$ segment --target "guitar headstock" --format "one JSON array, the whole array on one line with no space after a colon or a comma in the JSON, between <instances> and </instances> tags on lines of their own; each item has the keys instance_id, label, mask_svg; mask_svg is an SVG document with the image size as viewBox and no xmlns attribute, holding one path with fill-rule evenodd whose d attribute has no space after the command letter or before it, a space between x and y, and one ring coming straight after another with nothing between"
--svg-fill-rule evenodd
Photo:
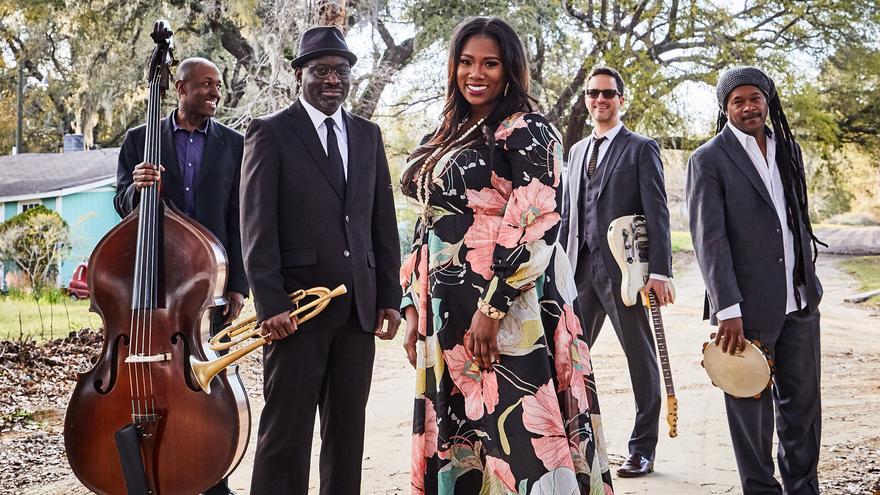
<instances>
[{"instance_id":1,"label":"guitar headstock","mask_svg":"<svg viewBox=\"0 0 880 495\"><path fill-rule=\"evenodd\" d=\"M667 421L669 428L669 436L674 439L678 434L677 428L678 418L678 407L677 398L673 395L667 396Z\"/></svg>"}]
</instances>

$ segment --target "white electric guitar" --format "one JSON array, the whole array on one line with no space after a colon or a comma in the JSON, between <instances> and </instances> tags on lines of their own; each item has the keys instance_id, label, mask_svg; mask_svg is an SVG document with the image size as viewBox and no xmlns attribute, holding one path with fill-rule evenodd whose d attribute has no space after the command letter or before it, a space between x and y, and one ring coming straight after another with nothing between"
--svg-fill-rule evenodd
<instances>
[{"instance_id":1,"label":"white electric guitar","mask_svg":"<svg viewBox=\"0 0 880 495\"><path fill-rule=\"evenodd\" d=\"M638 302L640 293L644 305L649 312L656 336L658 352L662 368L667 395L667 420L670 437L677 437L678 406L675 394L664 329L660 309L656 302L656 296L653 291L647 294L643 289L649 278L648 247L648 239L645 216L639 215L630 215L617 218L611 222L607 234L610 250L620 268L622 276L621 291L622 300L626 306L633 306ZM670 287L674 298L674 288L670 280Z\"/></svg>"}]
</instances>

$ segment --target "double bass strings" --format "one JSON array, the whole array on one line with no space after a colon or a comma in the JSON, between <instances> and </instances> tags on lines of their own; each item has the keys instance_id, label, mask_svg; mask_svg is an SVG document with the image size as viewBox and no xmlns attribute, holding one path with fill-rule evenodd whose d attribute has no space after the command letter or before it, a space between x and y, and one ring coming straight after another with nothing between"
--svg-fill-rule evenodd
<instances>
[{"instance_id":1,"label":"double bass strings","mask_svg":"<svg viewBox=\"0 0 880 495\"><path fill-rule=\"evenodd\" d=\"M146 355L152 356L152 332L153 314L157 301L157 285L156 277L157 273L158 211L158 182L154 182L149 188L149 200L150 204L147 213L149 220L148 228L147 289L145 296L147 302L145 310L149 316L146 322L147 331L142 333L142 352L146 351ZM162 69L159 69L153 82L153 90L155 98L151 100L152 106L150 114L150 123L152 123L151 158L150 162L158 167L160 160L160 125L160 112L161 92L159 79ZM153 391L153 382L151 362L141 363L142 378L146 368L149 380L149 391L146 395L144 404L148 414L155 415L155 399ZM147 383L145 379L144 387L146 392Z\"/></svg>"},{"instance_id":2,"label":"double bass strings","mask_svg":"<svg viewBox=\"0 0 880 495\"><path fill-rule=\"evenodd\" d=\"M129 355L139 356L152 355L152 315L151 306L155 305L155 281L157 227L156 222L158 195L158 186L154 184L143 190L139 208L139 241L137 246L134 289L129 348ZM136 419L155 413L155 402L153 391L152 370L147 362L128 363L132 412ZM155 164L159 162L159 129L155 124L159 119L159 75L158 72L149 86L148 119L144 157L146 162Z\"/></svg>"}]
</instances>

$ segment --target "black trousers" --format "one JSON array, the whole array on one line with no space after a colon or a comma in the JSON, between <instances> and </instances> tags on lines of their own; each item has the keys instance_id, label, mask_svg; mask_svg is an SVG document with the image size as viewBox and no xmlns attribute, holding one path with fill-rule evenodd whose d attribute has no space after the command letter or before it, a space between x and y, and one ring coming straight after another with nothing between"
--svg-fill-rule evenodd
<instances>
[{"instance_id":1,"label":"black trousers","mask_svg":"<svg viewBox=\"0 0 880 495\"><path fill-rule=\"evenodd\" d=\"M620 284L614 282L608 270L617 268L607 267L601 251L589 252L584 248L580 253L575 276L584 328L591 351L606 317L610 318L627 360L635 400L636 416L628 447L630 454L637 453L653 461L658 439L661 398L660 377L653 335L645 308L640 304L628 307L623 304L620 294Z\"/></svg>"},{"instance_id":2,"label":"black trousers","mask_svg":"<svg viewBox=\"0 0 880 495\"><path fill-rule=\"evenodd\" d=\"M265 406L261 415L251 488L252 495L282 494L287 495L305 495L308 491L312 440L316 410L320 416L321 445L320 458L320 494L325 495L359 495L364 439L365 410L370 388L375 349L375 337L362 329L354 312L346 324L339 328L309 328L307 323L293 335L264 347L264 386Z\"/></svg>"},{"instance_id":3,"label":"black trousers","mask_svg":"<svg viewBox=\"0 0 880 495\"><path fill-rule=\"evenodd\" d=\"M210 316L211 325L210 334L212 337L221 331L224 327L223 323L225 306L220 306L211 310L211 318ZM203 495L228 495L231 491L228 486L228 477L220 480L217 484L206 491ZM217 352L221 355L227 354L229 350L224 350Z\"/></svg>"},{"instance_id":4,"label":"black trousers","mask_svg":"<svg viewBox=\"0 0 880 495\"><path fill-rule=\"evenodd\" d=\"M775 494L810 495L819 493L817 471L821 432L819 313L810 314L807 309L788 314L781 330L745 328L744 332L747 339L759 339L768 349L775 362L776 371L773 380L772 394L765 391L760 398L737 399L725 393L725 402L731 435L744 495ZM774 477L774 465L772 457L772 445L774 425L774 404L775 408L775 428L779 439L777 457L783 486Z\"/></svg>"}]
</instances>

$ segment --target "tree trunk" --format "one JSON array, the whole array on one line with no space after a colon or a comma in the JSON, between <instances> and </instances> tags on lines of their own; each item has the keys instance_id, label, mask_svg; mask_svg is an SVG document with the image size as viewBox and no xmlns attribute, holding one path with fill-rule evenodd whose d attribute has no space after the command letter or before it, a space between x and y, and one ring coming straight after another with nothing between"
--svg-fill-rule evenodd
<instances>
[{"instance_id":1,"label":"tree trunk","mask_svg":"<svg viewBox=\"0 0 880 495\"><path fill-rule=\"evenodd\" d=\"M576 142L582 139L586 125L586 119L587 113L584 93L580 91L579 95L570 111L564 136L563 143L566 154Z\"/></svg>"},{"instance_id":2,"label":"tree trunk","mask_svg":"<svg viewBox=\"0 0 880 495\"><path fill-rule=\"evenodd\" d=\"M366 119L370 119L375 111L380 97L386 86L400 70L404 68L411 60L414 52L414 38L409 38L403 42L392 46L386 49L378 65L379 69L370 76L366 87L359 100L352 105L352 112Z\"/></svg>"}]
</instances>

